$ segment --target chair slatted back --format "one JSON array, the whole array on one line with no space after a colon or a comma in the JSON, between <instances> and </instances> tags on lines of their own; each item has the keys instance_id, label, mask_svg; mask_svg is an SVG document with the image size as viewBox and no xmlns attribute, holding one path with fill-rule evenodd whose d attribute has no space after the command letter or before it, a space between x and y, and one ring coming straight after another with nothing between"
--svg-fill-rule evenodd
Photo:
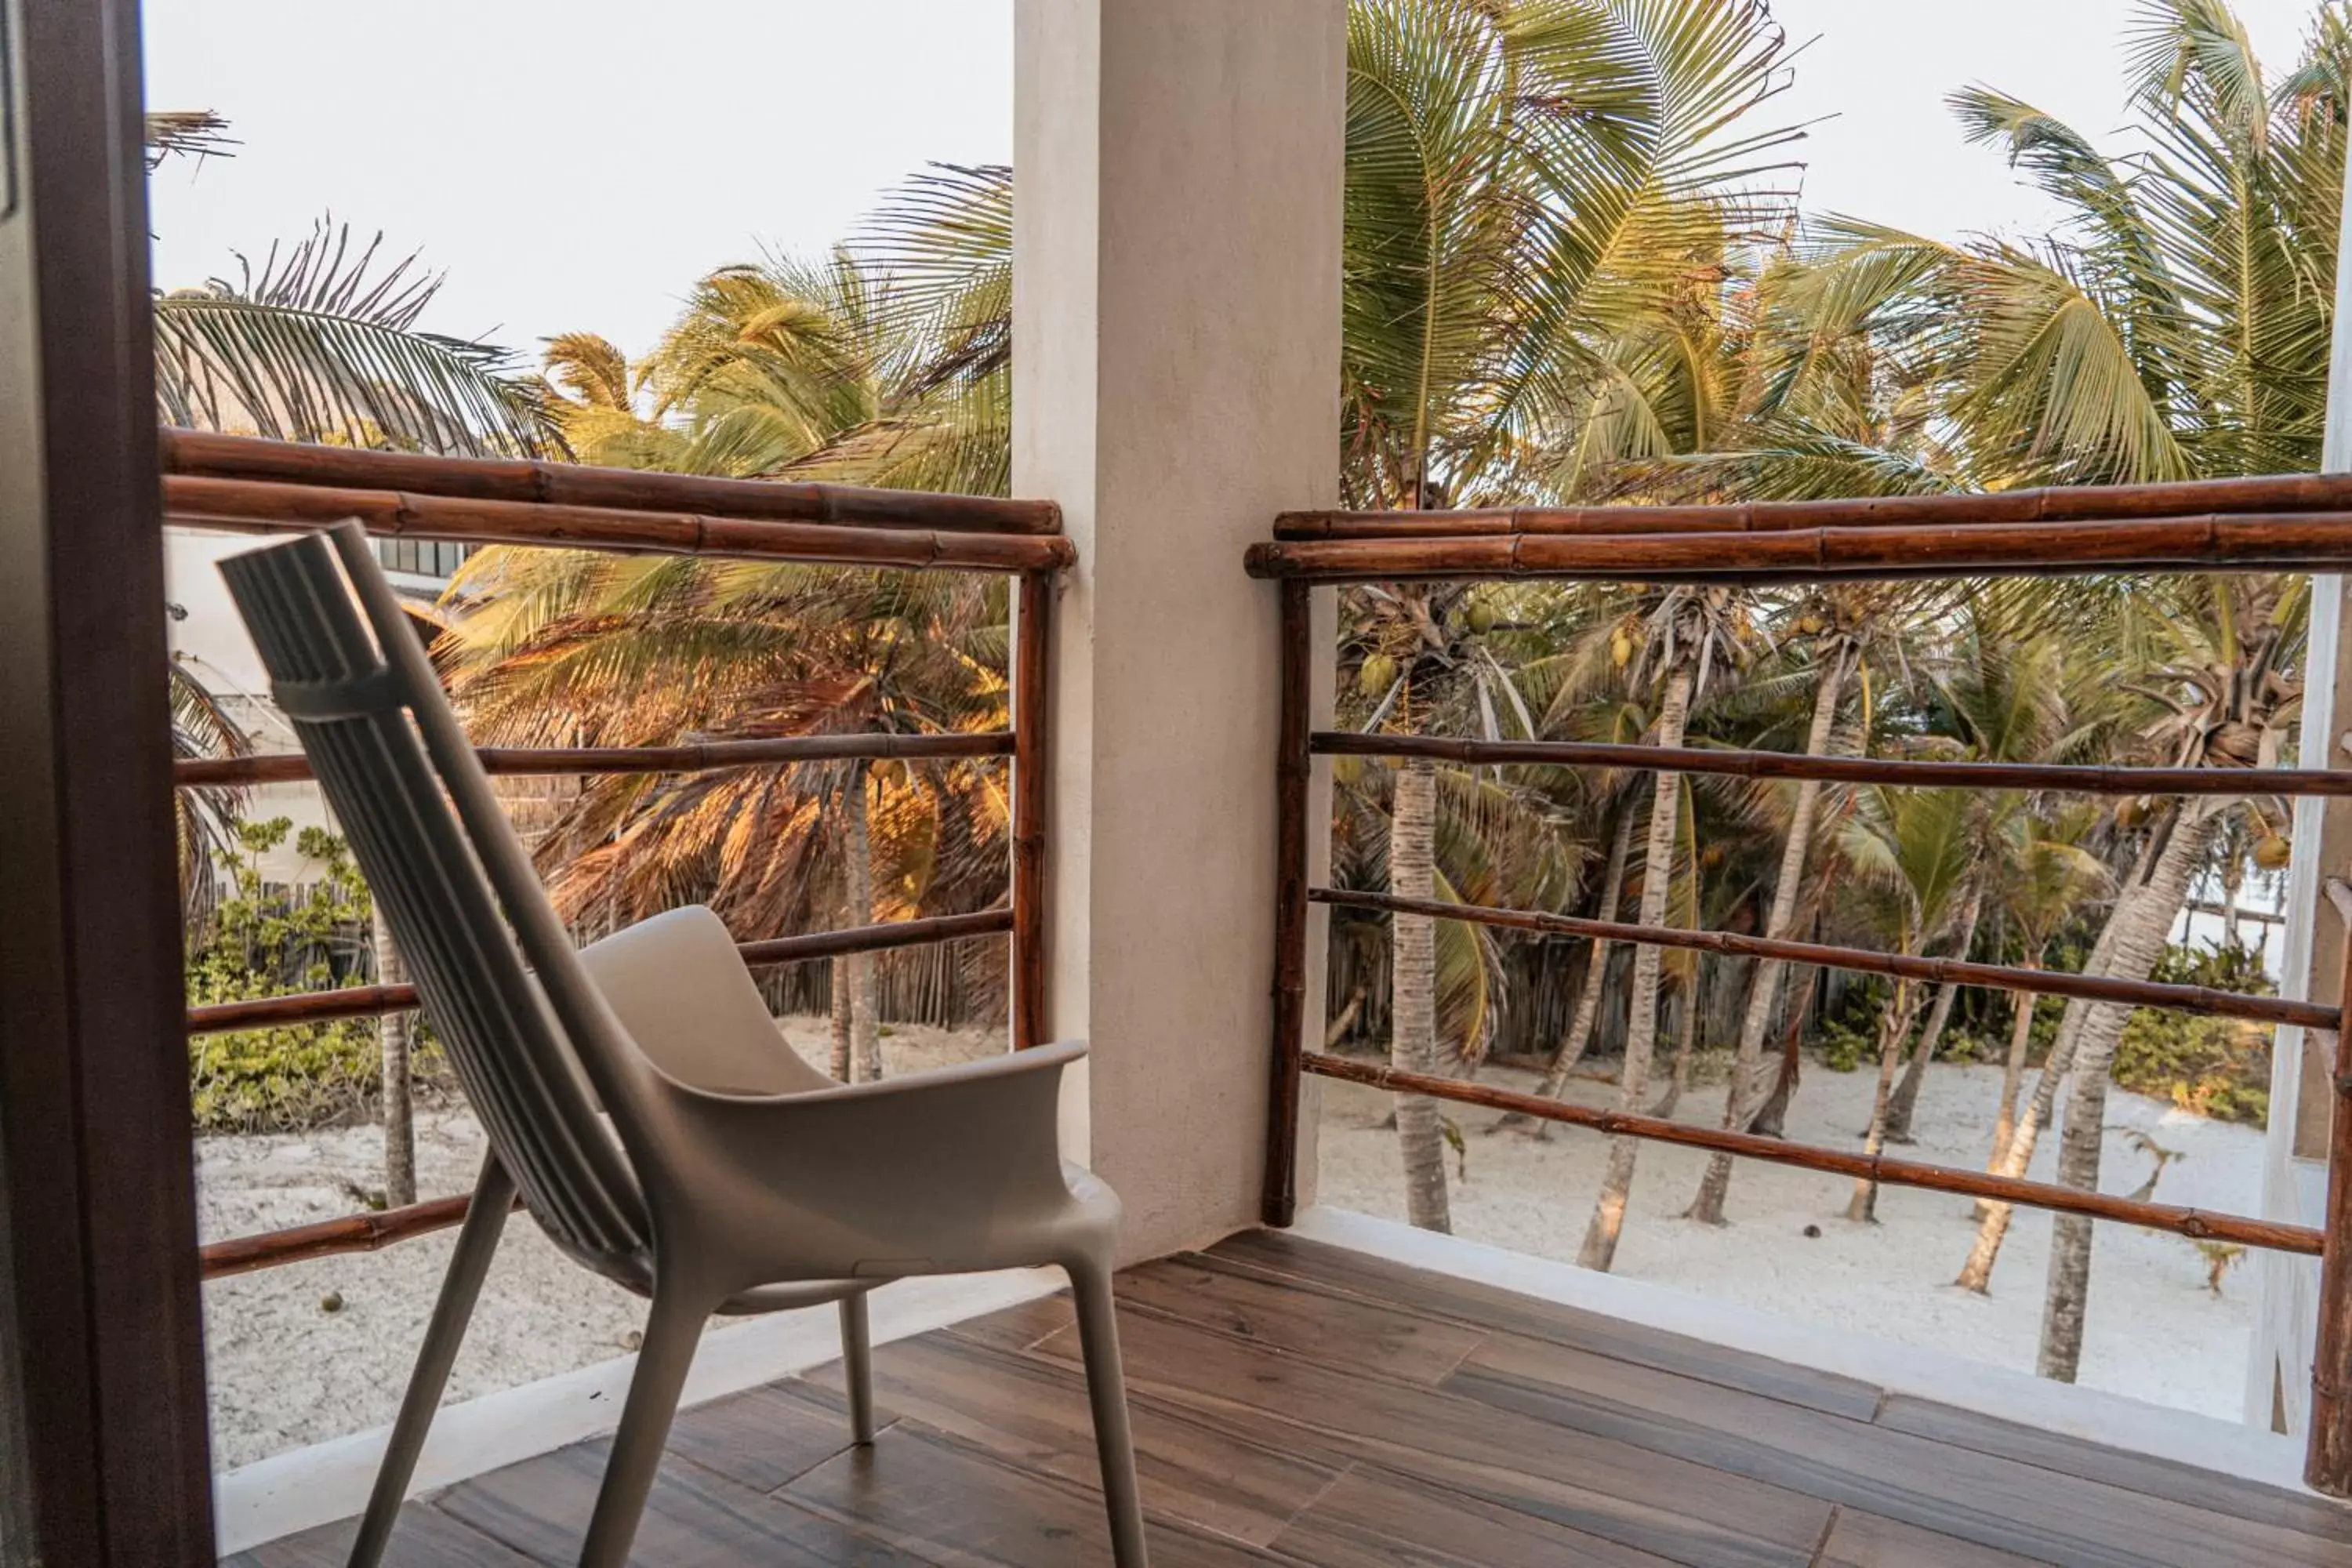
<instances>
[{"instance_id":1,"label":"chair slatted back","mask_svg":"<svg viewBox=\"0 0 2352 1568\"><path fill-rule=\"evenodd\" d=\"M355 525L343 525L333 544L317 533L227 560L221 568L288 714L472 1107L536 1219L562 1249L603 1274L640 1283L650 1268L646 1205L624 1152L599 1118L591 1074L573 1037L604 1026L583 1011L584 973L394 596Z\"/></svg>"}]
</instances>

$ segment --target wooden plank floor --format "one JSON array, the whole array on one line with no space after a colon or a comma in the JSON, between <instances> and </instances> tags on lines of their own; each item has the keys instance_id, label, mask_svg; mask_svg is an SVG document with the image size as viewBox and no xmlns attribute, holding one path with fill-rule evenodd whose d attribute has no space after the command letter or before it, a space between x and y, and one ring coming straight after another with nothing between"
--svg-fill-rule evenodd
<instances>
[{"instance_id":1,"label":"wooden plank floor","mask_svg":"<svg viewBox=\"0 0 2352 1568\"><path fill-rule=\"evenodd\" d=\"M1696 1568L2133 1568L2297 1564L2352 1568L2352 1509L2028 1429L1824 1374L1272 1233L1255 1233L1122 1275L1122 1331L1156 1568L1268 1563L1424 1568L1685 1564ZM1076 1338L1066 1299L1055 1297L879 1350L876 1373L885 1429L870 1450L846 1446L836 1367L722 1400L683 1415L638 1541L636 1562L663 1568L852 1564L864 1568L1072 1568L1109 1563ZM593 1444L499 1470L410 1506L389 1560L398 1564L520 1568L572 1562L604 1459ZM320 1568L341 1563L348 1523L278 1542L234 1559L239 1568Z\"/></svg>"}]
</instances>

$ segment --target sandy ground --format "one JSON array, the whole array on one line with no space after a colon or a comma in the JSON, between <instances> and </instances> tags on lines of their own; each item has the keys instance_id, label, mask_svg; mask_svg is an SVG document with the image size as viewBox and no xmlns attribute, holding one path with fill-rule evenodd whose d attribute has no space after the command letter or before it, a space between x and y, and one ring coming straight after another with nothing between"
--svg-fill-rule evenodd
<instances>
[{"instance_id":1,"label":"sandy ground","mask_svg":"<svg viewBox=\"0 0 2352 1568\"><path fill-rule=\"evenodd\" d=\"M1881 1194L1879 1226L1853 1226L1842 1217L1850 1183L1743 1162L1732 1185L1733 1226L1717 1232L1680 1220L1704 1163L1697 1153L1655 1145L1643 1149L1618 1268L1625 1275L2029 1371L2037 1341L2049 1233L2048 1216L2021 1214L1987 1299L1948 1286L1972 1239L1969 1200L1900 1190ZM370 1255L318 1260L217 1282L205 1288L216 1465L225 1468L390 1421L449 1255L450 1233ZM2231 1277L2221 1300L2205 1289L2203 1258L2183 1238L2101 1226L2083 1381L2097 1386L2235 1420L2252 1314L2251 1272ZM453 1379L452 1397L467 1398L604 1361L634 1348L644 1303L564 1261L526 1220L511 1223ZM1481 1134L1492 1113L1458 1107L1466 1136L1468 1173L1452 1191L1458 1234L1538 1255L1573 1259L1600 1175L1603 1142L1572 1129L1540 1142L1514 1132ZM380 1134L367 1126L305 1136L205 1139L199 1148L203 1230L212 1239L334 1217L356 1206L346 1185L379 1183ZM2110 1099L2110 1127L2139 1127L2188 1156L2168 1169L2157 1195L2170 1201L2250 1212L2258 1191L2261 1137L2253 1129L2207 1122L2120 1091ZM1385 1095L1326 1082L1319 1201L1375 1215L1402 1218L1401 1179ZM1999 1087L1994 1069L1937 1066L1923 1094L1915 1156L1967 1164L1981 1160ZM1813 1069L1796 1105L1790 1133L1806 1140L1858 1147L1872 1079ZM478 1128L462 1114L421 1117L418 1180L427 1196L468 1189L483 1152ZM1003 1049L1003 1037L907 1026L884 1042L887 1070L897 1074ZM2126 1192L2144 1179L2148 1161L2111 1132L2108 1184ZM794 1047L821 1063L828 1047L824 1021L793 1019L784 1028ZM1721 1088L1694 1089L1682 1109L1685 1119L1713 1121L1721 1111ZM1608 1099L1609 1085L1580 1081L1580 1098Z\"/></svg>"},{"instance_id":2,"label":"sandy ground","mask_svg":"<svg viewBox=\"0 0 2352 1568\"><path fill-rule=\"evenodd\" d=\"M372 1253L295 1264L207 1284L205 1298L215 1468L229 1469L288 1449L387 1424L393 1417L454 1245L454 1230ZM634 1349L646 1304L566 1260L526 1218L510 1220L452 1379L452 1398L470 1398L608 1360ZM347 1184L381 1187L381 1131L365 1126L294 1136L208 1138L199 1141L200 1227L206 1241L339 1217L360 1206ZM419 1193L427 1198L470 1190L486 1146L470 1115L420 1113L416 1144ZM904 1025L883 1041L886 1074L910 1072L1004 1049L1003 1033L960 1033ZM806 1058L824 1066L831 1038L824 1019L786 1019L785 1036Z\"/></svg>"},{"instance_id":3,"label":"sandy ground","mask_svg":"<svg viewBox=\"0 0 2352 1568\"><path fill-rule=\"evenodd\" d=\"M1616 1272L1763 1310L2031 1373L2038 1346L2053 1216L2019 1210L1986 1297L1950 1285L1975 1239L1971 1199L1916 1190L1883 1189L1874 1226L1844 1219L1852 1180L1748 1161L1736 1164L1726 1229L1682 1220L1707 1159L1704 1152L1650 1143L1642 1150ZM2189 1238L2105 1223L2095 1227L2092 1289L2080 1381L2088 1385L2238 1421L2253 1320L2253 1271L2241 1260L2218 1300L2206 1288L2206 1261ZM1545 1142L1511 1131L1482 1135L1498 1113L1453 1105L1467 1147L1467 1179L1451 1184L1454 1229L1464 1237L1573 1262L1588 1223L1607 1147L1600 1136L1565 1127ZM2128 1144L2122 1129L2138 1129L2186 1156L2168 1164L2154 1195L2164 1201L2252 1214L2260 1201L2261 1131L2189 1116L2168 1104L2116 1090L2109 1095L2102 1187L2127 1194L2144 1181L2153 1162ZM1318 1202L1402 1220L1402 1173L1385 1094L1349 1084L1325 1082ZM1979 1167L1987 1154L1999 1096L1999 1068L1937 1064L1923 1089L1908 1157ZM1860 1150L1875 1081L1874 1073L1834 1074L1810 1064L1787 1129L1794 1140ZM1717 1123L1725 1093L1720 1085L1687 1094L1677 1120ZM1575 1099L1613 1104L1613 1085L1579 1080ZM2052 1180L2054 1148L2043 1142L2030 1174ZM1526 1088L1527 1076L1495 1072L1491 1080Z\"/></svg>"}]
</instances>

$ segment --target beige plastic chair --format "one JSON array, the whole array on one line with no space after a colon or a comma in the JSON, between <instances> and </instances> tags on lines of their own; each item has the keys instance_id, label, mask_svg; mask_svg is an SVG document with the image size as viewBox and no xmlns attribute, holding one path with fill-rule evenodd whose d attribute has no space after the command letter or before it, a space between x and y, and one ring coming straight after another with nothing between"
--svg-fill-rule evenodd
<instances>
[{"instance_id":1,"label":"beige plastic chair","mask_svg":"<svg viewBox=\"0 0 2352 1568\"><path fill-rule=\"evenodd\" d=\"M362 1568L380 1562L514 1196L572 1259L651 1300L642 1347L580 1562L588 1568L625 1564L702 1328L710 1317L838 1301L854 1439L873 1440L866 1291L901 1277L1051 1265L1067 1271L1076 1299L1116 1563L1147 1563L1110 1290L1119 1203L1107 1186L1057 1156L1059 1079L1086 1047L1067 1043L853 1088L834 1083L785 1047L725 928L707 909L675 910L575 952L356 523L289 542L230 559L221 568L295 728L491 1145L350 1560Z\"/></svg>"}]
</instances>

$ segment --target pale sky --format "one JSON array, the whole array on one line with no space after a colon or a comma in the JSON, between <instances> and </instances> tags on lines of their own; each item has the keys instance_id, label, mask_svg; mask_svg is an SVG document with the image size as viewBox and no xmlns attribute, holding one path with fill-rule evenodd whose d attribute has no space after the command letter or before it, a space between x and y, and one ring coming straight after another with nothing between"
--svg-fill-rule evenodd
<instances>
[{"instance_id":1,"label":"pale sky","mask_svg":"<svg viewBox=\"0 0 2352 1568\"><path fill-rule=\"evenodd\" d=\"M146 0L148 98L155 108L216 110L243 143L233 159L167 164L153 182L156 279L166 288L232 274L236 250L258 255L327 212L448 274L428 325L537 353L537 340L567 330L596 330L636 353L650 348L696 276L762 247L815 251L845 235L882 193L927 162L1010 161L1013 0ZM1834 115L1801 145L1808 205L1942 236L2034 229L2048 209L1990 153L1961 142L1941 98L1970 81L2000 87L2098 134L2122 122L2118 45L2134 0L1774 0L1772 10L1794 41L1815 40L1795 61L1795 88L1765 111L1793 121ZM2314 0L2236 0L2273 71L2290 68Z\"/></svg>"}]
</instances>

